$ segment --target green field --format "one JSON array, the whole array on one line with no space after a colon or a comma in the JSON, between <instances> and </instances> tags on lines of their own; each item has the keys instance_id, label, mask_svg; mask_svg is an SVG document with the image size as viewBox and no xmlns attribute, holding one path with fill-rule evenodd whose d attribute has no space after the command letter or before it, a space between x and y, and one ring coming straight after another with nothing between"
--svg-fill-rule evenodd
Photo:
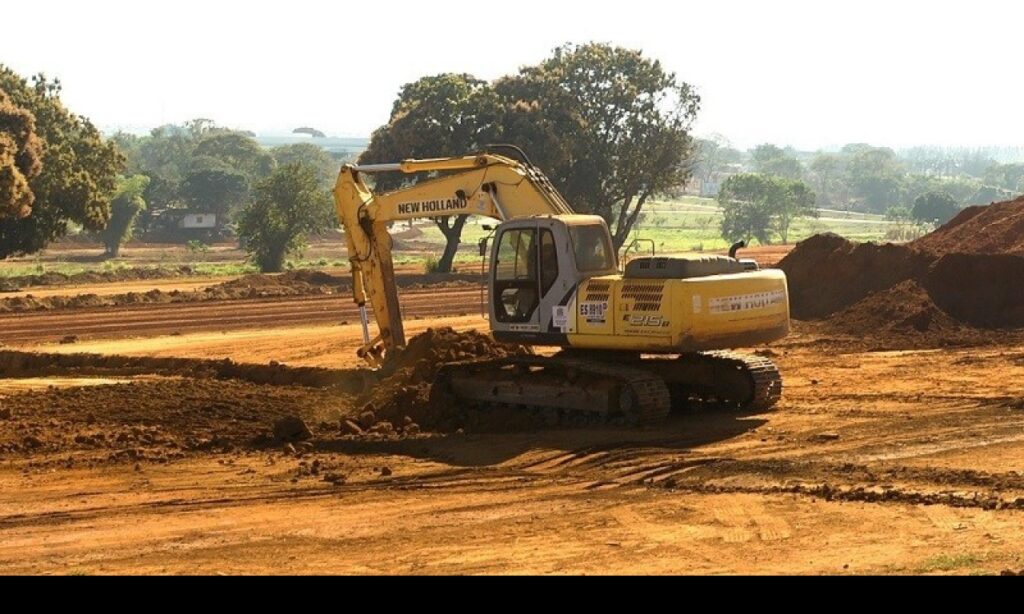
<instances>
[{"instance_id":1,"label":"green field","mask_svg":"<svg viewBox=\"0 0 1024 614\"><path fill-rule=\"evenodd\" d=\"M638 228L634 229L631 240L643 240L642 251L650 250L649 241L653 241L658 254L727 250L730 244L720 236L721 211L714 200L689 197L676 201L658 201L648 204ZM790 231L790 243L796 243L816 234L831 232L859 242L884 241L897 224L879 215L824 210L817 219L809 218L796 221ZM462 237L463 242L456 262L468 264L481 262L476 247L478 240L488 234L481 226L494 223L487 220L473 219L467 224ZM423 234L410 243L424 250L433 250L439 255L444 245L444 236L431 222L416 224ZM420 256L405 256L407 262L415 261Z\"/></svg>"}]
</instances>

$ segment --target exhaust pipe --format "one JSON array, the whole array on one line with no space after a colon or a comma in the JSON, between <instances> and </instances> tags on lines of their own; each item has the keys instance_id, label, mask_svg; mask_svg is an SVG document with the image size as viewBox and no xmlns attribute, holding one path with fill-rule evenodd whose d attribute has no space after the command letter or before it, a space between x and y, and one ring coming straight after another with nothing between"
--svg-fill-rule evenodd
<instances>
[{"instance_id":1,"label":"exhaust pipe","mask_svg":"<svg viewBox=\"0 0 1024 614\"><path fill-rule=\"evenodd\" d=\"M737 259L737 254L739 250L747 247L746 241L741 241L732 246L729 251L729 257L733 259Z\"/></svg>"}]
</instances>

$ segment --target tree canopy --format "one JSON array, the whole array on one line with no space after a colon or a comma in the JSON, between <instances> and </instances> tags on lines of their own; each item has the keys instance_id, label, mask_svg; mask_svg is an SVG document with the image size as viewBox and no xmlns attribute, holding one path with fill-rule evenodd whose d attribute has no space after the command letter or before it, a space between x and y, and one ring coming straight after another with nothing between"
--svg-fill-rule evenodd
<instances>
[{"instance_id":1,"label":"tree canopy","mask_svg":"<svg viewBox=\"0 0 1024 614\"><path fill-rule=\"evenodd\" d=\"M235 131L215 131L200 138L195 147L193 155L199 157L207 157L216 159L228 166L253 178L261 178L266 177L273 171L275 164L273 156L259 146L253 138L243 133Z\"/></svg>"},{"instance_id":2,"label":"tree canopy","mask_svg":"<svg viewBox=\"0 0 1024 614\"><path fill-rule=\"evenodd\" d=\"M524 67L519 74L499 80L494 86L504 104L501 132L504 141L523 144L577 211L601 215L610 224L616 249L623 245L650 197L686 183L692 172L695 144L689 132L700 106L700 99L691 86L665 70L659 61L645 57L641 51L599 43L559 46L551 57L536 66Z\"/></svg>"},{"instance_id":3,"label":"tree canopy","mask_svg":"<svg viewBox=\"0 0 1024 614\"><path fill-rule=\"evenodd\" d=\"M770 244L774 234L787 244L792 221L803 217L817 217L817 211L815 207L816 195L804 182L765 174L736 174L723 183L719 195L719 202L723 209L723 219L721 227L723 237L732 242L748 241L755 238L763 245Z\"/></svg>"},{"instance_id":4,"label":"tree canopy","mask_svg":"<svg viewBox=\"0 0 1024 614\"><path fill-rule=\"evenodd\" d=\"M946 192L928 192L916 197L911 213L913 218L919 222L944 224L953 218L960 210L955 199Z\"/></svg>"},{"instance_id":5,"label":"tree canopy","mask_svg":"<svg viewBox=\"0 0 1024 614\"><path fill-rule=\"evenodd\" d=\"M317 177L317 169L308 165L294 163L278 168L270 176L256 183L252 202L243 209L238 218L238 231L244 246L263 272L278 272L282 270L287 256L301 251L309 234L321 232L332 226L336 219L330 194L322 186Z\"/></svg>"},{"instance_id":6,"label":"tree canopy","mask_svg":"<svg viewBox=\"0 0 1024 614\"><path fill-rule=\"evenodd\" d=\"M188 172L180 186L179 194L191 211L215 214L221 216L228 216L244 203L249 194L250 181L247 175L214 158L202 157L193 160L192 169Z\"/></svg>"},{"instance_id":7,"label":"tree canopy","mask_svg":"<svg viewBox=\"0 0 1024 614\"><path fill-rule=\"evenodd\" d=\"M100 239L104 245L107 257L119 257L121 245L132 238L135 220L139 213L147 207L143 196L150 181L149 177L142 175L134 175L129 177L122 177L119 181L116 193L111 202L111 217L106 228L98 233Z\"/></svg>"},{"instance_id":8,"label":"tree canopy","mask_svg":"<svg viewBox=\"0 0 1024 614\"><path fill-rule=\"evenodd\" d=\"M290 164L299 163L311 166L317 169L318 178L325 187L332 187L340 170L340 164L324 149L311 143L298 143L276 147L270 151L275 160L277 166L285 166Z\"/></svg>"},{"instance_id":9,"label":"tree canopy","mask_svg":"<svg viewBox=\"0 0 1024 614\"><path fill-rule=\"evenodd\" d=\"M408 158L427 158L460 155L479 150L494 136L496 123L501 110L495 94L488 83L466 74L443 74L425 77L403 86L393 106L389 123L374 132L367 150L360 157L360 164L390 162ZM446 238L446 248L435 269L440 272L450 272L467 216L445 217L433 219ZM375 177L377 190L388 190L422 179L394 174L382 174Z\"/></svg>"},{"instance_id":10,"label":"tree canopy","mask_svg":"<svg viewBox=\"0 0 1024 614\"><path fill-rule=\"evenodd\" d=\"M375 131L361 163L395 161L403 158L459 155L478 150L489 143L512 143L523 147L578 212L600 214L609 224L617 247L622 246L651 196L684 184L691 174L695 147L689 131L699 109L699 98L692 88L639 51L597 43L559 46L548 59L490 83L465 74L446 74L426 77L403 87L392 109L388 124ZM436 220L449 241L443 260L455 253L464 220ZM389 189L418 178L378 176L377 189Z\"/></svg>"},{"instance_id":11,"label":"tree canopy","mask_svg":"<svg viewBox=\"0 0 1024 614\"><path fill-rule=\"evenodd\" d=\"M0 217L0 258L38 251L51 241L66 234L69 221L78 224L89 230L97 231L105 227L110 217L110 199L116 188L118 176L124 165L124 159L113 142L104 140L98 130L85 118L69 112L60 101L61 84L40 74L30 83L0 64L0 87L13 105L34 115L37 135L45 143L39 173L27 181L34 198L30 215L23 217Z\"/></svg>"},{"instance_id":12,"label":"tree canopy","mask_svg":"<svg viewBox=\"0 0 1024 614\"><path fill-rule=\"evenodd\" d=\"M894 152L887 148L857 147L846 165L847 180L854 196L861 199L868 210L877 213L884 213L888 207L901 201L905 186L905 170Z\"/></svg>"},{"instance_id":13,"label":"tree canopy","mask_svg":"<svg viewBox=\"0 0 1024 614\"><path fill-rule=\"evenodd\" d=\"M29 215L35 198L29 182L40 172L43 142L36 132L35 117L30 111L15 104L4 91L0 89L0 217L15 217L20 218Z\"/></svg>"}]
</instances>

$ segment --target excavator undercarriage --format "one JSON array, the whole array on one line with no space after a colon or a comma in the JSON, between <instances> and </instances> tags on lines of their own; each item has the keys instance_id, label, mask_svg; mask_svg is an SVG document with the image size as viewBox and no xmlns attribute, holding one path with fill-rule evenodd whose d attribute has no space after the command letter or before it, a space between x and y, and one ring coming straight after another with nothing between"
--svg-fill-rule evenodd
<instances>
[{"instance_id":1,"label":"excavator undercarriage","mask_svg":"<svg viewBox=\"0 0 1024 614\"><path fill-rule=\"evenodd\" d=\"M616 352L598 353L585 358L583 352L565 351L552 357L528 356L450 363L440 368L432 389L432 402L472 404L482 411L499 408L539 413L560 424L597 423L652 424L664 420L675 407L727 409L749 414L761 413L772 409L782 395L782 381L776 366L769 359L731 352L695 353L672 358L633 356Z\"/></svg>"}]
</instances>

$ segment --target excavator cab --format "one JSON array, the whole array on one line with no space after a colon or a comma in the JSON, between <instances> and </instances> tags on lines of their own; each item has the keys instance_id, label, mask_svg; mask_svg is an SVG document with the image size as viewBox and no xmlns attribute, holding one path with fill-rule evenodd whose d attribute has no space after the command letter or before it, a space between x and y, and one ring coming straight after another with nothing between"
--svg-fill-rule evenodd
<instances>
[{"instance_id":1,"label":"excavator cab","mask_svg":"<svg viewBox=\"0 0 1024 614\"><path fill-rule=\"evenodd\" d=\"M617 265L609 231L603 219L596 216L576 215L526 217L506 222L499 226L492 247L490 274L490 317L493 332L497 338L516 342L558 346L568 345L565 331L570 300L579 284L585 279L616 273Z\"/></svg>"}]
</instances>

